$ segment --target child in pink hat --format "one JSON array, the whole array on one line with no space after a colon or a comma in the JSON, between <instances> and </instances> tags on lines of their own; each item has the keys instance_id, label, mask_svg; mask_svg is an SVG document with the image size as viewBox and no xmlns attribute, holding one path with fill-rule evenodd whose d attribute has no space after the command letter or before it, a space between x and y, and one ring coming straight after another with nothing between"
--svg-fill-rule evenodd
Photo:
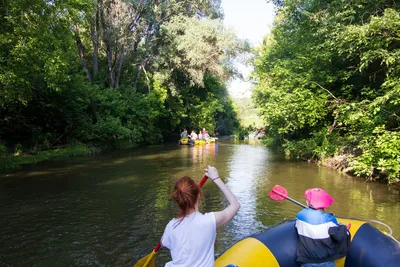
<instances>
[{"instance_id":1,"label":"child in pink hat","mask_svg":"<svg viewBox=\"0 0 400 267\"><path fill-rule=\"evenodd\" d=\"M309 207L317 210L322 209L328 208L334 201L334 200L327 192L322 189L318 188L315 188L311 189L307 189L305 192L305 196L307 204Z\"/></svg>"},{"instance_id":2,"label":"child in pink hat","mask_svg":"<svg viewBox=\"0 0 400 267\"><path fill-rule=\"evenodd\" d=\"M296 251L296 260L304 267L336 267L334 260L340 259L346 255L350 242L350 234L345 225L339 225L333 214L325 213L324 209L328 207L335 201L327 192L320 188L314 188L305 190L305 196L308 208L302 210L297 214L297 218L295 226L299 236L299 240Z\"/></svg>"}]
</instances>

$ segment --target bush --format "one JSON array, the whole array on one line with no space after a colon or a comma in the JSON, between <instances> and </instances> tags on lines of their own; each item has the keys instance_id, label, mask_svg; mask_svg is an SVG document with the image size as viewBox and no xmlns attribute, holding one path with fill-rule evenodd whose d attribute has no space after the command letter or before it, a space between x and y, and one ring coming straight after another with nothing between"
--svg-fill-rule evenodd
<instances>
[{"instance_id":1,"label":"bush","mask_svg":"<svg viewBox=\"0 0 400 267\"><path fill-rule=\"evenodd\" d=\"M366 137L360 142L359 148L362 149L362 153L359 157L354 157L351 163L351 166L356 175L371 178L375 176L379 178L387 180L389 183L398 182L400 174L400 132L391 132L387 131L382 127L378 127L373 131L374 135Z\"/></svg>"},{"instance_id":2,"label":"bush","mask_svg":"<svg viewBox=\"0 0 400 267\"><path fill-rule=\"evenodd\" d=\"M5 157L7 154L7 149L5 145L0 142L0 158L3 157Z\"/></svg>"},{"instance_id":3,"label":"bush","mask_svg":"<svg viewBox=\"0 0 400 267\"><path fill-rule=\"evenodd\" d=\"M233 134L234 138L239 140L243 140L247 137L249 136L249 129L247 127L239 126L238 128L234 130Z\"/></svg>"},{"instance_id":4,"label":"bush","mask_svg":"<svg viewBox=\"0 0 400 267\"><path fill-rule=\"evenodd\" d=\"M335 155L338 151L340 147L340 143L341 138L336 134L332 133L328 133L326 129L322 129L320 131L312 133L312 136L313 137L299 140L285 140L283 146L287 154L294 158L301 159L305 159L322 160L328 157Z\"/></svg>"}]
</instances>

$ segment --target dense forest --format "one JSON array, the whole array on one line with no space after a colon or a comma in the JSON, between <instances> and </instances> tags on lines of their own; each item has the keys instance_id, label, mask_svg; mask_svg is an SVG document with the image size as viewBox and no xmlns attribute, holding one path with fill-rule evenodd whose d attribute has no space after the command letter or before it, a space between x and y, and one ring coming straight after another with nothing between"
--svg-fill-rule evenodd
<instances>
[{"instance_id":1,"label":"dense forest","mask_svg":"<svg viewBox=\"0 0 400 267\"><path fill-rule=\"evenodd\" d=\"M255 69L253 75L257 85L253 92L253 98L261 112L269 137L266 143L271 146L283 147L292 157L318 161L336 166L357 175L389 182L399 181L400 173L400 17L400 2L391 0L356 0L352 1L336 0L273 0L278 9L275 22L270 34L264 39L264 43L258 50L254 61Z\"/></svg>"},{"instance_id":2,"label":"dense forest","mask_svg":"<svg viewBox=\"0 0 400 267\"><path fill-rule=\"evenodd\" d=\"M0 8L0 153L2 157L24 153L35 153L53 148L75 145L102 147L114 147L122 140L134 144L149 144L158 143L185 128L201 130L204 126L212 134L230 134L239 124L233 103L226 90L225 82L236 73L231 61L237 54L247 49L247 44L236 37L234 33L224 28L221 21L223 14L219 0L168 1L148 0L12 0L2 0Z\"/></svg>"},{"instance_id":3,"label":"dense forest","mask_svg":"<svg viewBox=\"0 0 400 267\"><path fill-rule=\"evenodd\" d=\"M253 76L255 84L252 96L255 106L247 100L240 100L237 108L226 89L226 81L238 74L232 60L239 54L249 50L249 46L222 25L223 13L220 0L167 1L151 0L0 0L0 157L4 159L25 153L34 154L59 148L83 149L95 147L118 147L122 142L131 145L158 143L175 136L184 128L198 130L204 127L212 134L245 136L249 128L264 126L268 135L265 143L272 147L283 148L289 156L312 161L318 161L356 175L389 182L398 182L400 175L400 4L392 0L358 0L354 1L334 0L272 0L276 7L276 18L270 33L255 51ZM261 112L262 122L252 115L257 111Z\"/></svg>"}]
</instances>

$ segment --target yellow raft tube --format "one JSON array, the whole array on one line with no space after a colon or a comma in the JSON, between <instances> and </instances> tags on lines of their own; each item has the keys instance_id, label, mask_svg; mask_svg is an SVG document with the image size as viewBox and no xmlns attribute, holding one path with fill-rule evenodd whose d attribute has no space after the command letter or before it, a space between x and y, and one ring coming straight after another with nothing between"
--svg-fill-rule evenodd
<instances>
[{"instance_id":1,"label":"yellow raft tube","mask_svg":"<svg viewBox=\"0 0 400 267\"><path fill-rule=\"evenodd\" d=\"M215 267L224 267L230 264L240 267L299 267L295 260L296 249L298 238L295 228L295 220L288 220L245 239L240 241L231 247L217 258L215 262ZM337 267L400 267L400 243L392 237L386 235L365 221L349 219L338 218L339 222L347 225L351 224L350 232L352 241L346 257L335 262Z\"/></svg>"}]
</instances>

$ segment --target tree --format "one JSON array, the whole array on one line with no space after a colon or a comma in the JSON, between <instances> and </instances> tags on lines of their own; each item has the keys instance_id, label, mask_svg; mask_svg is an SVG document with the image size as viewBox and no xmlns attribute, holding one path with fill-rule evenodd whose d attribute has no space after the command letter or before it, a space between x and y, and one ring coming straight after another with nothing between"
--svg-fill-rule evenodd
<instances>
[{"instance_id":1,"label":"tree","mask_svg":"<svg viewBox=\"0 0 400 267\"><path fill-rule=\"evenodd\" d=\"M97 146L116 146L120 140L130 140L132 144L160 142L175 129L186 125L215 127L215 120L221 119L229 132L235 120L224 83L229 74L228 61L240 44L232 34L225 30L217 19L222 17L219 0L205 0L186 1L182 0L164 1L143 0L139 1L105 0L63 1L17 0L13 1L3 1L0 7L0 21L2 26L0 30L0 144L3 152L5 143L11 152L15 146L24 147L26 152L37 152L43 149L79 142ZM184 42L193 49L206 48L197 55L181 47ZM188 39L195 37L196 25L201 29L195 44ZM212 52L214 56L205 60L201 57ZM207 103L216 104L211 109ZM194 25L182 25L187 21ZM173 64L169 64L169 59L174 59ZM201 65L193 60L202 60ZM202 117L197 114L209 114Z\"/></svg>"},{"instance_id":2,"label":"tree","mask_svg":"<svg viewBox=\"0 0 400 267\"><path fill-rule=\"evenodd\" d=\"M258 83L254 93L255 100L262 111L271 135L275 136L294 156L323 158L347 151L356 174L388 178L391 182L399 177L398 160L392 153L369 149L367 145L379 142L385 143L386 151L396 151L397 143L387 138L381 127L396 137L399 129L398 104L398 49L400 44L398 40L399 14L395 9L399 5L392 1L367 2L363 1L344 3L340 1L316 1L284 1L278 10L278 14L271 36L267 37L255 62L254 76Z\"/></svg>"}]
</instances>

